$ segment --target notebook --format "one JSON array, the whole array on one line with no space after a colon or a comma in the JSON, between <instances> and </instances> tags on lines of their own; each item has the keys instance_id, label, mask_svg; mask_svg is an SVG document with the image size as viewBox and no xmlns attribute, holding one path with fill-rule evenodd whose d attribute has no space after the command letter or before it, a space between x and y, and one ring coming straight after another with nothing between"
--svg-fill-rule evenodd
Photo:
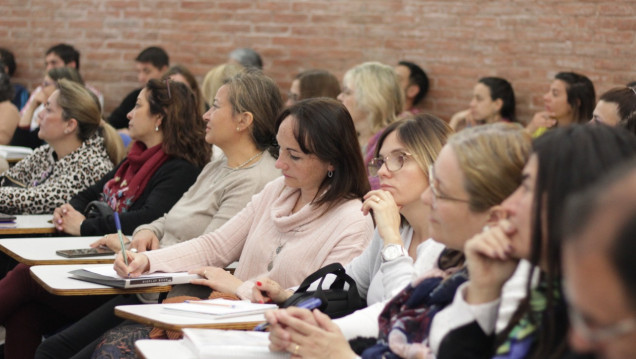
<instances>
[{"instance_id":1,"label":"notebook","mask_svg":"<svg viewBox=\"0 0 636 359\"><path fill-rule=\"evenodd\" d=\"M241 359L282 359L290 357L289 353L283 352L270 352L268 347L269 343L268 334L270 333L262 332L207 329L201 329L188 328L183 329L184 337L184 344L200 359L228 358Z\"/></svg>"},{"instance_id":2,"label":"notebook","mask_svg":"<svg viewBox=\"0 0 636 359\"><path fill-rule=\"evenodd\" d=\"M190 301L182 303L165 304L163 310L169 312L176 314L180 314L200 317L203 316L211 316L218 319L252 315L257 314L261 314L268 310L277 309L277 304L268 304L252 303L248 301L240 301L221 299L215 299L196 301Z\"/></svg>"},{"instance_id":3,"label":"notebook","mask_svg":"<svg viewBox=\"0 0 636 359\"><path fill-rule=\"evenodd\" d=\"M124 289L131 288L172 285L188 283L193 279L201 278L196 274L190 274L186 272L170 273L159 273L145 274L136 278L124 278L119 276L115 271L112 264L107 264L103 266L95 266L88 269L80 269L69 272L72 275L71 278Z\"/></svg>"}]
</instances>

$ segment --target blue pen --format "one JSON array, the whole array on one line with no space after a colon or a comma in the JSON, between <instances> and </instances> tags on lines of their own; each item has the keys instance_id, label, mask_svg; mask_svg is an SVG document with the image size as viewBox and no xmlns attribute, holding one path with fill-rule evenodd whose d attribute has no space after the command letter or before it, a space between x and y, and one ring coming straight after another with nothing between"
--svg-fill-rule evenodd
<instances>
[{"instance_id":1,"label":"blue pen","mask_svg":"<svg viewBox=\"0 0 636 359\"><path fill-rule=\"evenodd\" d=\"M123 255L126 266L128 266L128 264L127 255L123 238L123 234L121 229L121 225L118 213L114 211L114 216L115 224L117 232L120 242L121 248L123 252Z\"/></svg>"},{"instance_id":2,"label":"blue pen","mask_svg":"<svg viewBox=\"0 0 636 359\"><path fill-rule=\"evenodd\" d=\"M297 305L298 308L302 308L310 310L312 310L319 307L322 303L322 301L318 298L310 298L302 302ZM265 329L269 327L270 324L267 322L255 326L254 331L265 331Z\"/></svg>"}]
</instances>

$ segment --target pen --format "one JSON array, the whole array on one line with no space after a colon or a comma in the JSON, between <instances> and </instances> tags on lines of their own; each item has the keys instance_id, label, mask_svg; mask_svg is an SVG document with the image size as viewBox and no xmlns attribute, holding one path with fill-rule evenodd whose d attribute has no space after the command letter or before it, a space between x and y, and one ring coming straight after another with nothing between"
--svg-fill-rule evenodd
<instances>
[{"instance_id":1,"label":"pen","mask_svg":"<svg viewBox=\"0 0 636 359\"><path fill-rule=\"evenodd\" d=\"M298 308L302 308L310 310L312 310L321 306L322 302L319 298L310 298L302 302L297 305ZM253 331L265 331L265 329L269 327L270 323L266 322L256 326Z\"/></svg>"},{"instance_id":2,"label":"pen","mask_svg":"<svg viewBox=\"0 0 636 359\"><path fill-rule=\"evenodd\" d=\"M114 211L114 218L118 236L120 241L121 248L123 252L123 255L126 266L128 266L127 254L126 252L125 245L123 240L123 236L121 228L121 225L118 213Z\"/></svg>"}]
</instances>

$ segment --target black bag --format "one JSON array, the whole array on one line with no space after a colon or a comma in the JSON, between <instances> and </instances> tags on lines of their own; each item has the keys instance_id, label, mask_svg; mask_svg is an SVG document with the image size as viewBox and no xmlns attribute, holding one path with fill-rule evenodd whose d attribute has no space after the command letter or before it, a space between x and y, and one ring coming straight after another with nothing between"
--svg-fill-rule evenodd
<instances>
[{"instance_id":1,"label":"black bag","mask_svg":"<svg viewBox=\"0 0 636 359\"><path fill-rule=\"evenodd\" d=\"M114 213L113 209L104 202L97 200L89 202L84 211L84 216L87 218L103 218L109 215L113 215Z\"/></svg>"},{"instance_id":2,"label":"black bag","mask_svg":"<svg viewBox=\"0 0 636 359\"><path fill-rule=\"evenodd\" d=\"M307 299L315 297L321 299L322 304L318 309L332 318L337 318L342 317L366 306L366 302L360 296L355 281L345 273L343 266L339 263L332 263L318 270L307 277L293 295L284 302L281 306L283 308L294 306ZM329 274L333 274L337 277L328 290L323 290L322 285L325 278ZM316 291L307 291L311 284L320 278ZM348 290L343 289L345 282L349 284Z\"/></svg>"}]
</instances>

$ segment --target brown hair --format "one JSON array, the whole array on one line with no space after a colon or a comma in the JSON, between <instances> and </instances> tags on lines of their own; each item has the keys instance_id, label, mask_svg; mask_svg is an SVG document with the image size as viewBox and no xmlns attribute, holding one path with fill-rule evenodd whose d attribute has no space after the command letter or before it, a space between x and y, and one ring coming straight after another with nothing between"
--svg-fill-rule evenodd
<instances>
[{"instance_id":1,"label":"brown hair","mask_svg":"<svg viewBox=\"0 0 636 359\"><path fill-rule=\"evenodd\" d=\"M183 65L178 64L170 67L164 75L163 74L162 80L170 79L170 76L178 74L182 75L185 79L188 85L192 91L195 97L196 103L196 107L199 112L197 116L200 117L206 112L206 104L197 81L193 74Z\"/></svg>"},{"instance_id":2,"label":"brown hair","mask_svg":"<svg viewBox=\"0 0 636 359\"><path fill-rule=\"evenodd\" d=\"M296 77L299 81L300 95L298 100L319 97L327 97L336 99L341 90L338 79L328 71L317 69L300 72Z\"/></svg>"},{"instance_id":3,"label":"brown hair","mask_svg":"<svg viewBox=\"0 0 636 359\"><path fill-rule=\"evenodd\" d=\"M235 114L246 112L252 113L253 118L253 122L250 128L250 132L253 142L260 151L269 150L270 154L277 158L278 154L278 150L275 139L275 122L278 114L283 107L283 102L277 85L272 79L263 74L260 70L252 69L248 69L228 79L225 83L229 88L228 99L233 109Z\"/></svg>"},{"instance_id":4,"label":"brown hair","mask_svg":"<svg viewBox=\"0 0 636 359\"><path fill-rule=\"evenodd\" d=\"M352 118L343 104L338 101L327 98L313 98L300 101L286 109L279 115L276 124L276 131L287 117L291 117L295 120L294 128L295 138L304 154L315 154L320 160L330 163L334 168L332 177L325 175L317 193L317 197L312 203L318 206L326 204L328 209L345 199L359 199L371 189L369 183Z\"/></svg>"},{"instance_id":5,"label":"brown hair","mask_svg":"<svg viewBox=\"0 0 636 359\"><path fill-rule=\"evenodd\" d=\"M124 148L121 138L114 128L101 119L102 114L98 99L93 93L78 83L65 79L60 79L57 83L57 87L59 91L58 104L62 109L62 118L66 121L73 119L77 120L78 129L77 136L83 142L89 139L98 129L104 140L104 145L110 159L113 164L118 164L124 156Z\"/></svg>"},{"instance_id":6,"label":"brown hair","mask_svg":"<svg viewBox=\"0 0 636 359\"><path fill-rule=\"evenodd\" d=\"M151 78L146 85L146 95L149 106L150 114L160 115L162 119L160 126L163 132L163 139L162 148L165 153L185 160L201 168L211 159L211 147L205 141L205 123L197 114L196 103L193 92L184 84L170 80L162 81Z\"/></svg>"},{"instance_id":7,"label":"brown hair","mask_svg":"<svg viewBox=\"0 0 636 359\"><path fill-rule=\"evenodd\" d=\"M624 88L615 88L608 91L601 95L599 101L617 104L619 121L618 125L625 128L631 132L636 134L636 89L633 87L626 87Z\"/></svg>"}]
</instances>

